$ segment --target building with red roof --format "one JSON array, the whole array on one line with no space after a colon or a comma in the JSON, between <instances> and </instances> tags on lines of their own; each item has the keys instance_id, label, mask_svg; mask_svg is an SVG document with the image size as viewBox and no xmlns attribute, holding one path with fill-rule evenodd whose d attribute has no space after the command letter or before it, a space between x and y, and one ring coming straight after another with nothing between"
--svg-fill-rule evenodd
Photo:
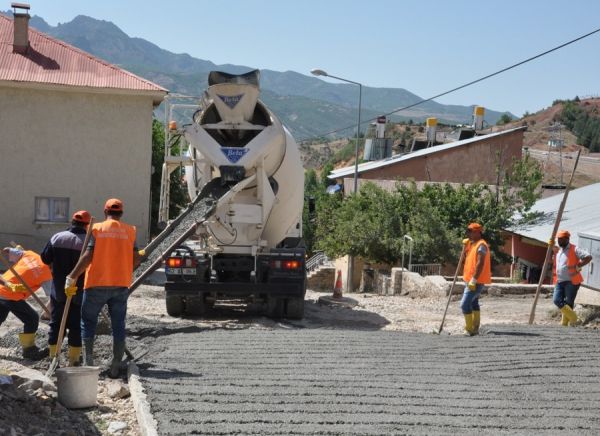
<instances>
[{"instance_id":1,"label":"building with red roof","mask_svg":"<svg viewBox=\"0 0 600 436\"><path fill-rule=\"evenodd\" d=\"M13 3L15 9L14 20L0 14L0 172L2 179L0 218L0 247L14 241L32 249L40 249L52 234L65 228L73 212L86 209L98 220L103 219L103 205L107 198L121 198L124 203L124 220L138 227L138 243L143 244L148 237L149 228L153 109L162 101L168 91L162 87L29 27L29 5Z\"/></svg>"}]
</instances>

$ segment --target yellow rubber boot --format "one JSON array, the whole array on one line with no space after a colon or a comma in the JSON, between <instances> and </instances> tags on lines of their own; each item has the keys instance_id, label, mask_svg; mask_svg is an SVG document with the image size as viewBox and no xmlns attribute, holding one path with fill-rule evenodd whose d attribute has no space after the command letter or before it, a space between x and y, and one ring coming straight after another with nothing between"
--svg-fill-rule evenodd
<instances>
[{"instance_id":1,"label":"yellow rubber boot","mask_svg":"<svg viewBox=\"0 0 600 436\"><path fill-rule=\"evenodd\" d=\"M473 313L468 313L470 314L464 314L465 324L465 335L472 336L474 335L473 322Z\"/></svg>"},{"instance_id":2,"label":"yellow rubber boot","mask_svg":"<svg viewBox=\"0 0 600 436\"><path fill-rule=\"evenodd\" d=\"M563 316L566 317L570 325L574 326L578 323L578 319L576 314L569 305L565 304L560 310Z\"/></svg>"},{"instance_id":3,"label":"yellow rubber boot","mask_svg":"<svg viewBox=\"0 0 600 436\"><path fill-rule=\"evenodd\" d=\"M19 340L23 348L22 354L24 358L29 359L39 359L38 352L39 354L39 350L35 343L35 333L19 333Z\"/></svg>"},{"instance_id":4,"label":"yellow rubber boot","mask_svg":"<svg viewBox=\"0 0 600 436\"><path fill-rule=\"evenodd\" d=\"M57 356L57 346L56 344L52 345L49 344L49 358L52 359Z\"/></svg>"},{"instance_id":5,"label":"yellow rubber boot","mask_svg":"<svg viewBox=\"0 0 600 436\"><path fill-rule=\"evenodd\" d=\"M35 333L20 333L19 336L19 340L23 348L29 348L35 346Z\"/></svg>"},{"instance_id":6,"label":"yellow rubber boot","mask_svg":"<svg viewBox=\"0 0 600 436\"><path fill-rule=\"evenodd\" d=\"M563 314L561 314L561 326L568 326L569 324L568 318Z\"/></svg>"},{"instance_id":7,"label":"yellow rubber boot","mask_svg":"<svg viewBox=\"0 0 600 436\"><path fill-rule=\"evenodd\" d=\"M80 358L82 350L82 347L75 347L69 346L68 351L68 356L69 366L79 366L80 362Z\"/></svg>"},{"instance_id":8,"label":"yellow rubber boot","mask_svg":"<svg viewBox=\"0 0 600 436\"><path fill-rule=\"evenodd\" d=\"M479 334L480 322L480 311L478 310L474 310L472 314L473 316L473 332L475 335Z\"/></svg>"}]
</instances>

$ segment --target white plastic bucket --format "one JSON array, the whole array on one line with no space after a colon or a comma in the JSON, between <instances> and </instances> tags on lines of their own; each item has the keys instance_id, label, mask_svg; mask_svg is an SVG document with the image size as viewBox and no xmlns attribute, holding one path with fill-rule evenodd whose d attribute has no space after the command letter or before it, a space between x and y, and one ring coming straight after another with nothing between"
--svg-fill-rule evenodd
<instances>
[{"instance_id":1,"label":"white plastic bucket","mask_svg":"<svg viewBox=\"0 0 600 436\"><path fill-rule=\"evenodd\" d=\"M87 408L97 406L98 378L100 367L82 366L79 367L71 367L61 368L56 370L57 382L58 399L61 404L70 409Z\"/></svg>"}]
</instances>

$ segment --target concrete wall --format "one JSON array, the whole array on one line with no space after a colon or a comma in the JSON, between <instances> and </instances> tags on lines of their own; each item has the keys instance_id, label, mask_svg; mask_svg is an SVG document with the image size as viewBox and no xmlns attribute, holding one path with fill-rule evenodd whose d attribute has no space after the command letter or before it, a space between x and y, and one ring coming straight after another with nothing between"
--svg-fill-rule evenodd
<instances>
[{"instance_id":1,"label":"concrete wall","mask_svg":"<svg viewBox=\"0 0 600 436\"><path fill-rule=\"evenodd\" d=\"M68 213L69 218L75 210L86 209L99 221L103 219L103 205L107 198L116 197L124 201L125 209L123 220L138 227L138 244L146 243L148 235L151 164L151 130L153 105L151 97L101 94L33 89L0 87L0 172L2 183L0 190L0 247L13 240L35 250L40 250L52 234L67 227L66 223L47 223L35 222L35 197L68 197L70 201Z\"/></svg>"},{"instance_id":2,"label":"concrete wall","mask_svg":"<svg viewBox=\"0 0 600 436\"><path fill-rule=\"evenodd\" d=\"M443 182L468 183L480 182L486 184L496 184L498 165L506 171L511 168L513 159L520 159L522 154L523 137L524 131L518 130L513 132L468 144L458 147L403 161L359 174L361 179L394 179Z\"/></svg>"}]
</instances>

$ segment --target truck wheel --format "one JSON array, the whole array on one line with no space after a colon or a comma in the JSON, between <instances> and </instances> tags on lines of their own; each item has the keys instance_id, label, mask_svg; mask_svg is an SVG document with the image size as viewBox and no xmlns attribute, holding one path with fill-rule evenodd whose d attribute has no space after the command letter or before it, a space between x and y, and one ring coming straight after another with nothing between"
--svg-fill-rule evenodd
<instances>
[{"instance_id":1,"label":"truck wheel","mask_svg":"<svg viewBox=\"0 0 600 436\"><path fill-rule=\"evenodd\" d=\"M304 316L304 298L293 298L287 299L286 312L286 318L301 320Z\"/></svg>"},{"instance_id":2,"label":"truck wheel","mask_svg":"<svg viewBox=\"0 0 600 436\"><path fill-rule=\"evenodd\" d=\"M271 318L282 318L284 315L284 301L282 298L270 297L267 301L267 316Z\"/></svg>"},{"instance_id":3,"label":"truck wheel","mask_svg":"<svg viewBox=\"0 0 600 436\"><path fill-rule=\"evenodd\" d=\"M186 297L186 314L193 316L203 316L206 311L206 304L203 295L195 297Z\"/></svg>"},{"instance_id":4,"label":"truck wheel","mask_svg":"<svg viewBox=\"0 0 600 436\"><path fill-rule=\"evenodd\" d=\"M176 296L166 296L166 305L167 313L171 316L175 317L179 317L183 314L184 306L182 297Z\"/></svg>"}]
</instances>

